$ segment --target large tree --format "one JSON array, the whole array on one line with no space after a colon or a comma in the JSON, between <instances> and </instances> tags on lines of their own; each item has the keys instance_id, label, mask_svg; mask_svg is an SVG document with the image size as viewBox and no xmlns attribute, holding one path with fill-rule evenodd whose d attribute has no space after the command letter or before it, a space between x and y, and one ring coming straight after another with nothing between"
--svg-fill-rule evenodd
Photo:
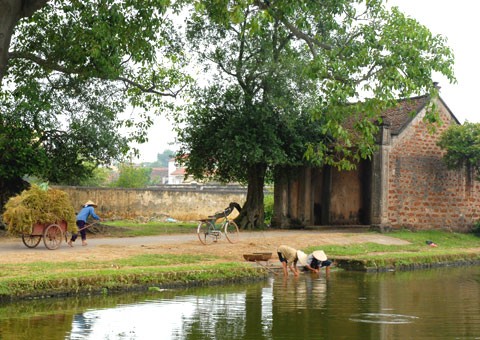
<instances>
[{"instance_id":1,"label":"large tree","mask_svg":"<svg viewBox=\"0 0 480 340\"><path fill-rule=\"evenodd\" d=\"M185 81L179 70L182 59L182 49L172 22L173 17L169 1L157 0L95 0L91 1L69 0L30 1L26 0L0 0L0 190L3 200L21 188L23 175L34 175L50 181L71 184L86 176L99 164L106 164L127 154L130 141L143 142L148 128L152 123L152 114L162 111L165 97L175 97ZM120 131L130 133L124 135Z\"/></svg>"},{"instance_id":2,"label":"large tree","mask_svg":"<svg viewBox=\"0 0 480 340\"><path fill-rule=\"evenodd\" d=\"M9 55L9 49L13 34L17 25L21 19L29 17L46 5L48 0L0 0L0 85L7 70Z\"/></svg>"},{"instance_id":3,"label":"large tree","mask_svg":"<svg viewBox=\"0 0 480 340\"><path fill-rule=\"evenodd\" d=\"M305 164L304 156L308 143L319 143L329 138L323 134L322 125L318 121L313 123L304 103L284 103L289 109L281 110L277 107L258 104L254 105L247 102L240 87L236 86L223 87L215 85L207 89L199 90L194 95L194 104L188 107L187 113L178 131L178 140L181 146L177 154L178 160L186 165L189 174L200 180L215 180L228 183L233 182L248 183L247 196L239 216L235 219L241 228L253 228L262 226L264 222L264 183L272 174L272 168Z\"/></svg>"},{"instance_id":4,"label":"large tree","mask_svg":"<svg viewBox=\"0 0 480 340\"><path fill-rule=\"evenodd\" d=\"M225 169L229 170L230 178L240 180L247 177L249 186L243 225L253 227L262 224L263 203L260 199L265 174L268 169L282 165L277 153L268 151L275 145L286 145L277 127L284 117L307 112L322 123L322 134L317 142L305 141L303 154L319 164L330 164L348 170L360 159L370 157L374 149L375 121L381 119L380 114L384 109L394 105L397 99L427 93L433 96L437 94L432 78L434 72L441 73L453 82L453 56L443 37L432 35L428 29L412 19L406 17L395 8L387 10L381 0L269 1L207 1L196 2L195 13L190 22L189 38L204 68L215 66L210 79L204 79L206 96L199 96L197 89L195 98L204 100L193 103L197 108L187 110L189 118L181 123L192 128L183 137L185 143L181 153L190 155L185 159L190 173L198 175L202 172L218 177ZM226 115L224 122L234 132L222 136L222 120L215 116L220 112ZM426 117L432 122L438 121L438 115L433 107ZM193 129L206 129L202 140L196 138ZM209 124L198 124L198 118L202 114L205 118ZM284 151L284 166L289 164L289 155ZM234 153L225 144L232 144L238 151ZM214 144L208 134L217 136ZM224 156L228 153L234 154L235 158ZM242 177L239 173L243 170L247 175ZM237 119L237 125L229 124Z\"/></svg>"}]
</instances>

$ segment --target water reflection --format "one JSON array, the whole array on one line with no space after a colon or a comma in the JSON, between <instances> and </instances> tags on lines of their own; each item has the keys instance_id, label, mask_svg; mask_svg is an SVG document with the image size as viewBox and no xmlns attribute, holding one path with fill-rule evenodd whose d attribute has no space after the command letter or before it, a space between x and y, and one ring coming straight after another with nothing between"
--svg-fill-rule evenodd
<instances>
[{"instance_id":1,"label":"water reflection","mask_svg":"<svg viewBox=\"0 0 480 340\"><path fill-rule=\"evenodd\" d=\"M61 300L57 299L27 301L14 304L0 305L0 339L223 339L412 339L433 338L480 339L480 267L472 267L401 273L367 274L339 272L331 273L329 277L304 274L297 278L272 277L264 282L240 285L122 295Z\"/></svg>"},{"instance_id":2,"label":"water reflection","mask_svg":"<svg viewBox=\"0 0 480 340\"><path fill-rule=\"evenodd\" d=\"M403 324L412 323L418 317L405 315L396 314L374 313L362 313L360 314L352 315L352 317L348 320L358 322L373 323L386 324Z\"/></svg>"}]
</instances>

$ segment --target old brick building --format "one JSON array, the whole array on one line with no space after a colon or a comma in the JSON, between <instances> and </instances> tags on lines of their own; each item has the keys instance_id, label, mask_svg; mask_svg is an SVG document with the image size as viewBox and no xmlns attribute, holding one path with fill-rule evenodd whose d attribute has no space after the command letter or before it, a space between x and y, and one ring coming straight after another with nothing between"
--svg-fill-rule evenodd
<instances>
[{"instance_id":1,"label":"old brick building","mask_svg":"<svg viewBox=\"0 0 480 340\"><path fill-rule=\"evenodd\" d=\"M386 225L394 227L424 228L451 228L455 230L467 230L479 217L479 206L480 200L479 183L473 180L471 172L448 170L442 160L444 151L437 146L437 141L441 133L452 124L460 124L441 98L435 99L443 125L434 133L428 132L426 124L423 120L429 99L426 95L401 101L397 107L384 113L384 119L378 138L378 149L371 160L361 162L354 171L341 171L328 167L319 168L301 167L287 173L275 183L275 204L272 225L278 227L316 225Z\"/></svg>"}]
</instances>

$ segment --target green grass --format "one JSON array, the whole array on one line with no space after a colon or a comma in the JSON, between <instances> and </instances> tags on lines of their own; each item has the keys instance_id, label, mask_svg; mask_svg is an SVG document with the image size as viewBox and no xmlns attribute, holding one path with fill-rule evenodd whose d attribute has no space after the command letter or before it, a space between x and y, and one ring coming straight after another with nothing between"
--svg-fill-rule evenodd
<instances>
[{"instance_id":1,"label":"green grass","mask_svg":"<svg viewBox=\"0 0 480 340\"><path fill-rule=\"evenodd\" d=\"M21 276L32 276L36 277L41 276L45 273L55 273L54 275L71 273L76 276L81 272L85 273L89 271L98 273L103 270L136 268L140 267L145 268L151 267L154 268L175 266L176 267L194 267L201 263L207 263L218 258L210 255L196 255L148 254L144 254L117 260L103 261L53 262L38 262L19 264L3 264L0 280L4 277Z\"/></svg>"},{"instance_id":2,"label":"green grass","mask_svg":"<svg viewBox=\"0 0 480 340\"><path fill-rule=\"evenodd\" d=\"M469 261L476 261L480 260L480 238L472 234L468 234L454 233L442 231L420 231L414 232L401 230L389 233L385 235L401 239L410 242L410 244L404 245L385 245L374 243L367 243L343 245L339 245L315 246L305 249L306 252L311 252L318 249L324 250L330 258L337 259L345 258L362 262L368 267L377 267L435 263L442 262ZM431 247L425 241L433 241L438 247Z\"/></svg>"},{"instance_id":3,"label":"green grass","mask_svg":"<svg viewBox=\"0 0 480 340\"><path fill-rule=\"evenodd\" d=\"M148 236L181 233L192 233L196 230L197 224L196 222L158 222L156 221L141 223L134 221L122 220L120 221L109 221L101 224L106 225L105 232L109 235L118 237L122 236L125 237Z\"/></svg>"},{"instance_id":4,"label":"green grass","mask_svg":"<svg viewBox=\"0 0 480 340\"><path fill-rule=\"evenodd\" d=\"M2 274L0 278L0 299L17 298L24 298L30 296L39 296L55 294L76 294L80 292L101 291L112 289L123 289L136 286L173 284L195 282L207 282L211 280L223 280L262 275L258 270L244 263L228 262L219 263L215 261L217 257L209 255L195 255L145 254L117 260L106 261L72 262L38 262L22 264L11 264L2 265Z\"/></svg>"},{"instance_id":5,"label":"green grass","mask_svg":"<svg viewBox=\"0 0 480 340\"><path fill-rule=\"evenodd\" d=\"M227 263L218 261L221 257L213 255L185 254L181 255L163 254L145 254L114 260L104 261L100 260L59 262L50 263L41 261L32 263L3 264L0 273L0 300L14 297L23 298L37 294L44 295L59 293L80 294L92 291L107 290L119 290L138 285L149 286L195 282L207 282L211 280L225 280L262 275L259 271L241 261ZM324 250L331 259L345 259L359 263L369 268L388 268L415 265L431 264L441 262L470 261L480 261L480 238L472 234L451 233L442 231L396 231L384 235L408 241L407 245L384 245L371 242L358 244L314 246L302 250L309 252L318 249ZM177 224L153 222L141 224L125 221L107 223L113 228L121 228L123 235L132 236L133 231L140 235L155 235L172 232L172 227L191 233L196 228L193 223ZM425 243L429 240L435 242L439 247L431 247ZM372 237L379 233L371 232Z\"/></svg>"},{"instance_id":6,"label":"green grass","mask_svg":"<svg viewBox=\"0 0 480 340\"><path fill-rule=\"evenodd\" d=\"M442 247L454 248L457 247L476 247L480 246L480 238L473 234L458 233L435 230L429 230L427 231L419 231L415 232L409 231L398 231L386 235L389 235L409 241L419 246L423 246L427 240L430 240Z\"/></svg>"},{"instance_id":7,"label":"green grass","mask_svg":"<svg viewBox=\"0 0 480 340\"><path fill-rule=\"evenodd\" d=\"M472 234L453 233L441 231L419 231L415 232L407 231L395 231L384 235L402 239L411 243L407 245L386 245L374 243L366 243L343 245L330 245L319 247L308 247L305 251L310 252L314 250L321 249L332 255L345 256L355 256L376 253L420 252L430 252L449 253L458 249L473 248L480 248L480 238ZM427 240L434 242L438 247L431 247L426 244ZM372 235L376 233L372 232Z\"/></svg>"}]
</instances>

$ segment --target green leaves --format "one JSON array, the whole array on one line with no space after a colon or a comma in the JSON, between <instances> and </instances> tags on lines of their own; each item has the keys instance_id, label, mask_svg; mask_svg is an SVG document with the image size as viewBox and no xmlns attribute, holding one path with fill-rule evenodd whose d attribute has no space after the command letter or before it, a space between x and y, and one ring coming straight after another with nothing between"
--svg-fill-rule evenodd
<instances>
[{"instance_id":1,"label":"green leaves","mask_svg":"<svg viewBox=\"0 0 480 340\"><path fill-rule=\"evenodd\" d=\"M438 143L439 147L447 151L443 158L448 168L460 170L464 167L474 170L476 176L480 181L480 124L466 122L462 125L453 125L443 132Z\"/></svg>"},{"instance_id":2,"label":"green leaves","mask_svg":"<svg viewBox=\"0 0 480 340\"><path fill-rule=\"evenodd\" d=\"M145 188L149 184L152 168L135 167L133 164L122 164L119 168L119 177L117 181L113 185L114 187L131 188Z\"/></svg>"},{"instance_id":3,"label":"green leaves","mask_svg":"<svg viewBox=\"0 0 480 340\"><path fill-rule=\"evenodd\" d=\"M2 81L0 91L0 182L17 176L34 175L58 183L75 184L87 177L97 165L119 160L127 154L130 142L145 143L147 130L153 123L153 114L169 107L170 103L164 103L165 97L174 97L189 80L182 71L185 56L170 12L166 14L171 2L164 0L96 0L87 2L76 0L63 1L52 0L44 7L18 23L9 50L9 68ZM127 108L131 115L125 119Z\"/></svg>"},{"instance_id":4,"label":"green leaves","mask_svg":"<svg viewBox=\"0 0 480 340\"><path fill-rule=\"evenodd\" d=\"M164 97L176 98L180 90L193 81L184 72L191 58L204 70L210 70L202 86L191 93L194 104L186 110L186 129L178 129L184 145L182 152L190 155L188 164L194 174L213 175L225 180L244 178L246 166L257 163L267 164L271 167L307 162L350 168L361 159L370 157L374 149L375 122L383 110L393 105L396 99L417 95L438 94L431 77L438 72L453 82L453 54L443 37L434 35L424 26L395 9L387 10L382 0L263 1L241 0L207 0L171 2L167 0L95 0L88 2L51 0L46 6L18 24L9 51L9 67L2 81L0 108L2 115L0 142L1 160L11 168L0 168L0 174L16 175L33 174L63 181L76 174L89 172L83 163L102 164L120 158L127 152L130 141L145 142L146 131L153 123L152 112L164 112L174 106ZM174 24L182 5L190 5L187 20L188 45L181 40L182 31ZM439 118L433 108L427 112L426 120L434 124ZM125 127L130 135L124 138L118 131ZM128 110L131 115L125 119L122 114Z\"/></svg>"}]
</instances>

